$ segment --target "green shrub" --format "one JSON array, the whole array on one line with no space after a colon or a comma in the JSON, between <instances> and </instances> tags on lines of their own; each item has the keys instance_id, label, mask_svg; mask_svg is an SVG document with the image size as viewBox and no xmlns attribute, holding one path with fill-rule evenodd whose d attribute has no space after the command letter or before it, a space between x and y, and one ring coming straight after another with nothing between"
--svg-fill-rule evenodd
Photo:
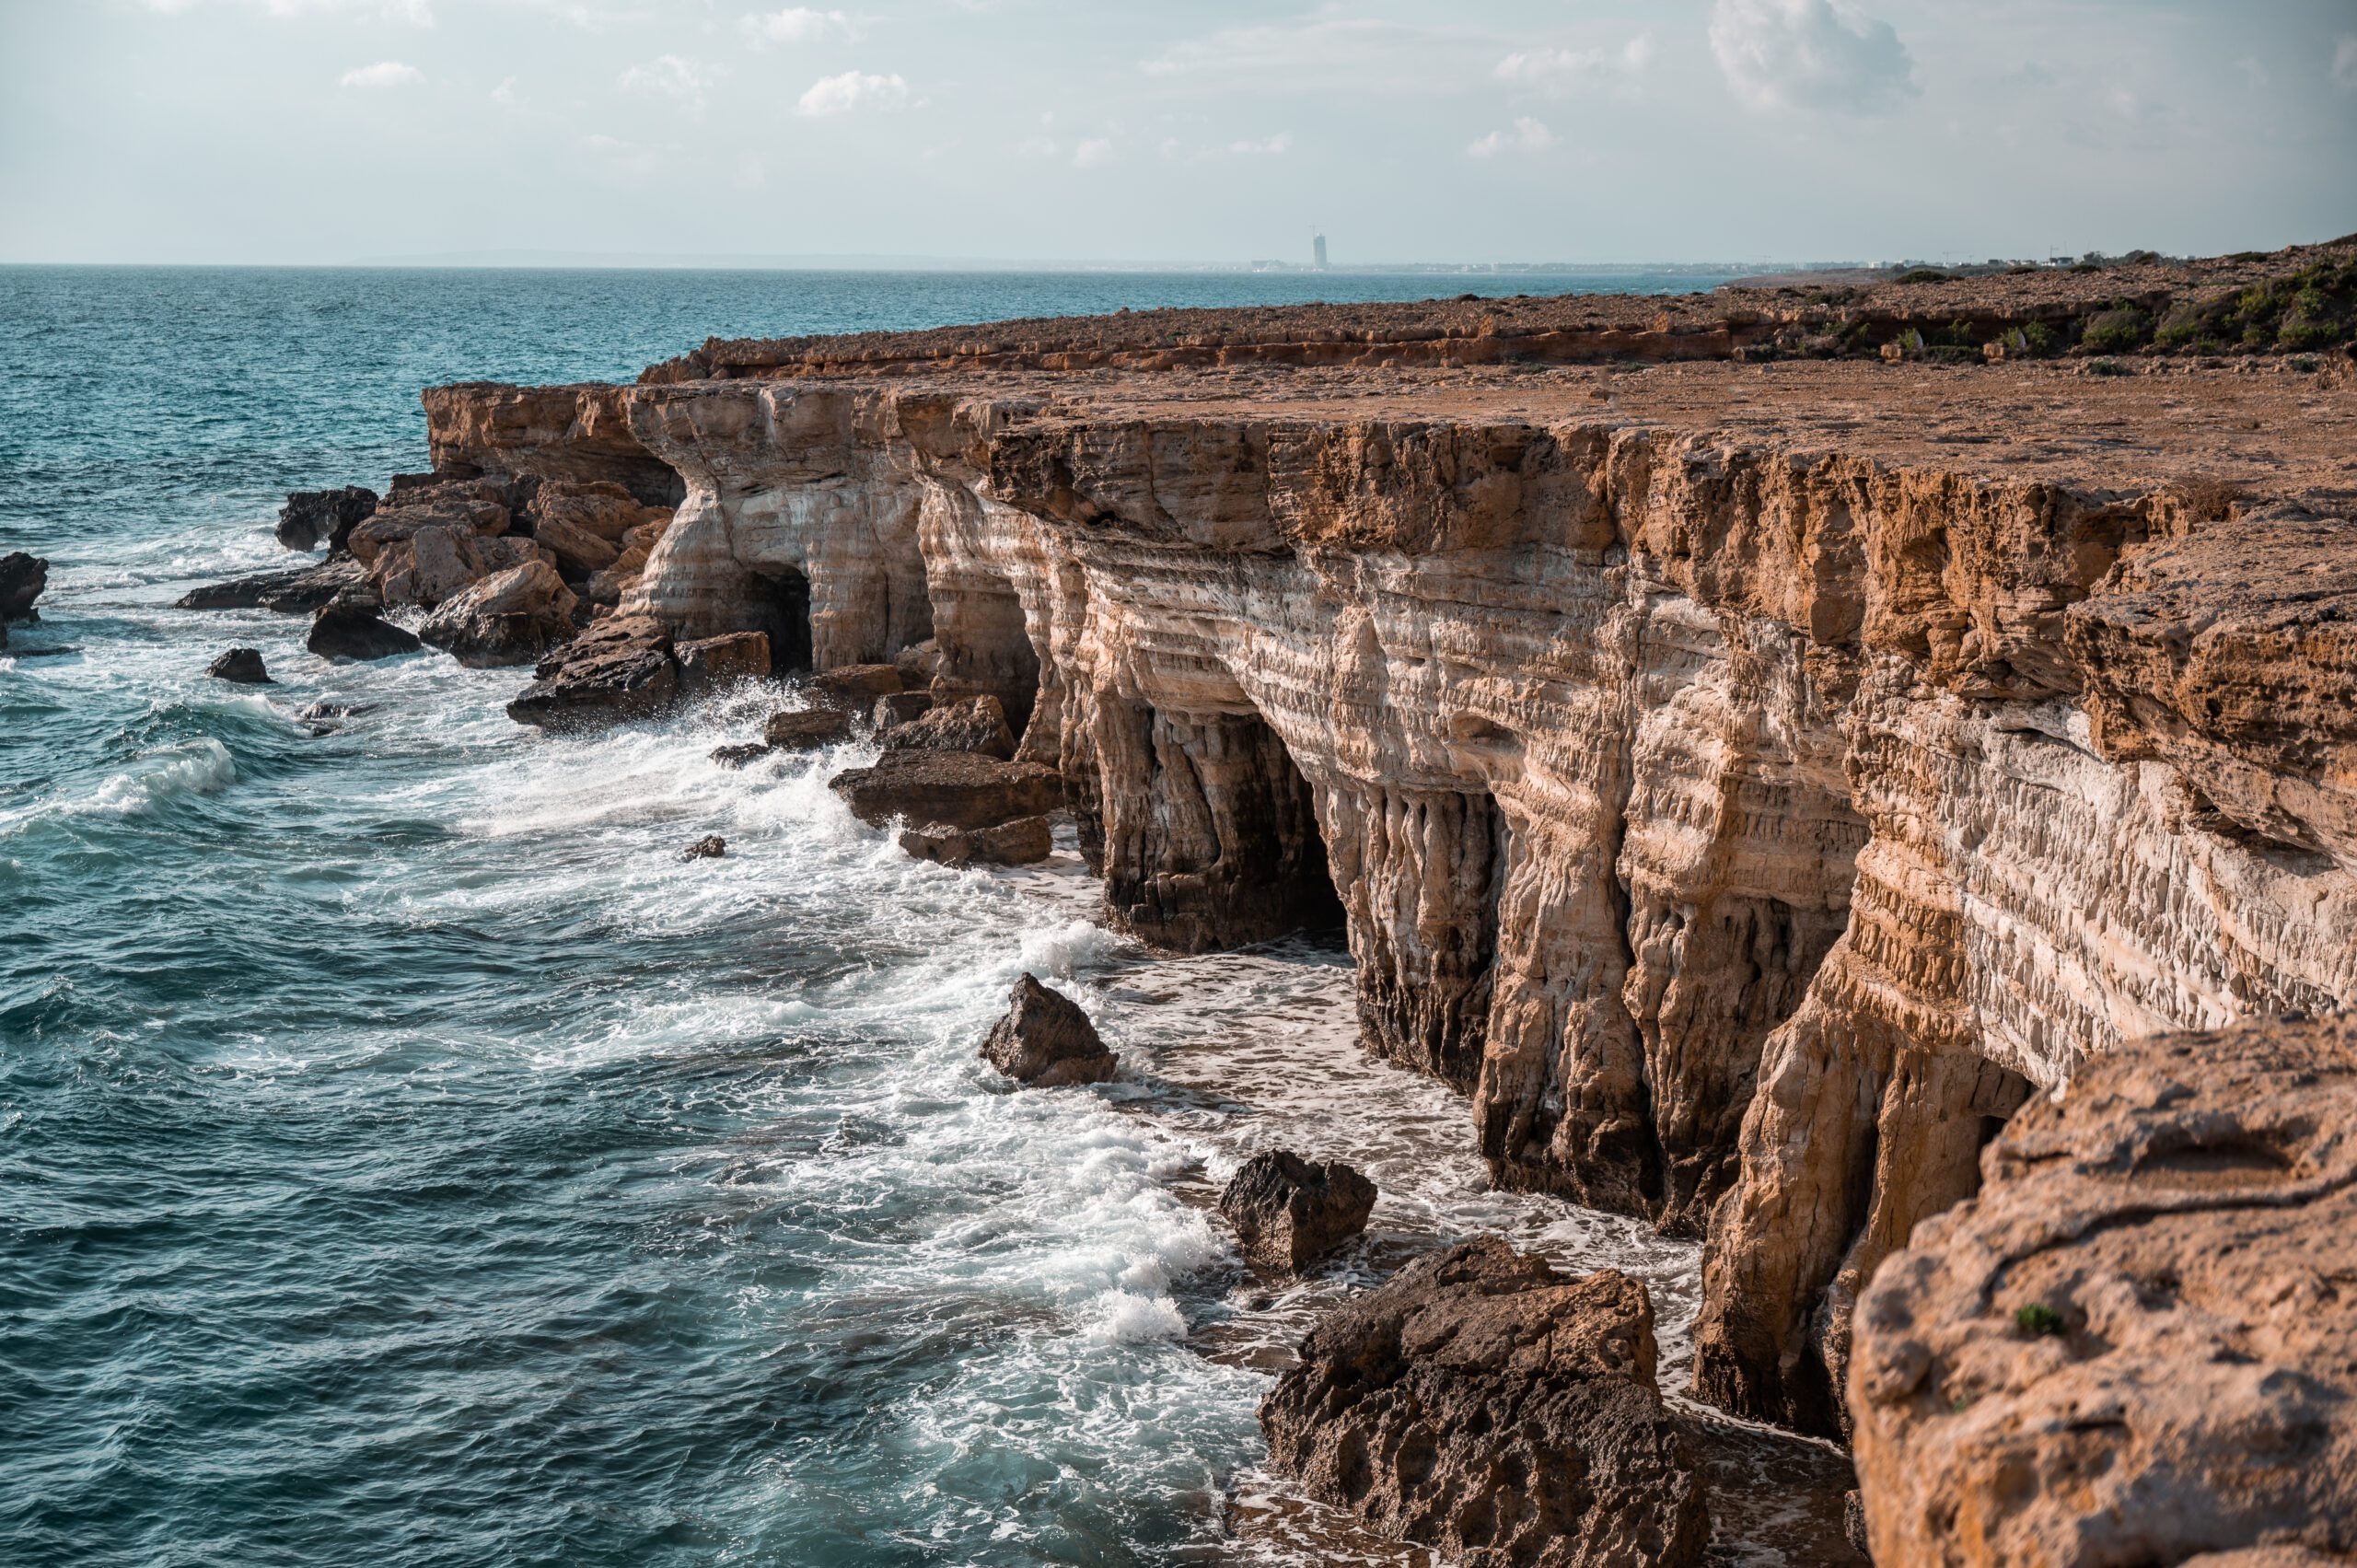
<instances>
[{"instance_id":1,"label":"green shrub","mask_svg":"<svg viewBox=\"0 0 2357 1568\"><path fill-rule=\"evenodd\" d=\"M2043 1304L2033 1304L2021 1307L2014 1315L2015 1325L2024 1333L2032 1337L2056 1336L2064 1333L2067 1326L2061 1314Z\"/></svg>"},{"instance_id":2,"label":"green shrub","mask_svg":"<svg viewBox=\"0 0 2357 1568\"><path fill-rule=\"evenodd\" d=\"M2316 374L2320 366L2320 363L2314 355L2303 355L2294 356L2289 363L2292 369L2300 374Z\"/></svg>"},{"instance_id":3,"label":"green shrub","mask_svg":"<svg viewBox=\"0 0 2357 1568\"><path fill-rule=\"evenodd\" d=\"M2116 377L2132 374L2130 368L2115 360L2099 358L2089 362L2087 368L2090 374L2101 377Z\"/></svg>"},{"instance_id":4,"label":"green shrub","mask_svg":"<svg viewBox=\"0 0 2357 1568\"><path fill-rule=\"evenodd\" d=\"M2096 314L2089 319L2080 340L2086 347L2102 351L2128 351L2142 346L2152 336L2152 321L2143 312L2131 307L2115 307Z\"/></svg>"},{"instance_id":5,"label":"green shrub","mask_svg":"<svg viewBox=\"0 0 2357 1568\"><path fill-rule=\"evenodd\" d=\"M2063 345L2061 335L2043 322L2033 322L2021 329L2026 353L2032 356L2046 357L2060 352Z\"/></svg>"},{"instance_id":6,"label":"green shrub","mask_svg":"<svg viewBox=\"0 0 2357 1568\"><path fill-rule=\"evenodd\" d=\"M1948 281L1949 274L1940 269L1926 267L1916 267L1900 273L1893 281L1897 283L1910 285Z\"/></svg>"}]
</instances>

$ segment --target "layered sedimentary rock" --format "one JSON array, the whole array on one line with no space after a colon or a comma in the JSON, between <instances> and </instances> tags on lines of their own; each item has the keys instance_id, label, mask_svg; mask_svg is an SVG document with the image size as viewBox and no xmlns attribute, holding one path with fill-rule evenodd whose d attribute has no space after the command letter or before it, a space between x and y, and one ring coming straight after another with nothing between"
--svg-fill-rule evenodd
<instances>
[{"instance_id":1,"label":"layered sedimentary rock","mask_svg":"<svg viewBox=\"0 0 2357 1568\"><path fill-rule=\"evenodd\" d=\"M1115 919L1152 943L1199 950L1338 921L1348 926L1368 1046L1469 1090L1477 1140L1497 1178L1711 1235L1697 1376L1703 1394L1741 1412L1835 1432L1850 1301L1917 1223L1974 1191L1981 1145L2026 1098L2138 1035L2357 1000L2357 531L2345 511L2350 395L2286 366L2244 376L2173 364L2115 378L2064 366L1700 365L1631 372L1328 373L1318 354L1240 374L1058 369L1061 353L993 356L989 373L935 368L917 349L673 367L633 389L444 388L427 397L437 461L483 479L556 473L680 503L621 610L686 638L759 629L822 668L905 663L939 700L995 697L1028 762L1054 768Z\"/></svg>"},{"instance_id":2,"label":"layered sedimentary rock","mask_svg":"<svg viewBox=\"0 0 2357 1568\"><path fill-rule=\"evenodd\" d=\"M1858 1309L1851 1390L1862 1494L1876 1561L1938 1567L2182 1563L2210 1551L2270 1546L2357 1554L2357 1020L2346 1017L2152 1038L2091 1060L2059 1101L2043 1097L2015 1118L1988 1153L1988 1181L1978 1196L1926 1225L1881 1272Z\"/></svg>"}]
</instances>

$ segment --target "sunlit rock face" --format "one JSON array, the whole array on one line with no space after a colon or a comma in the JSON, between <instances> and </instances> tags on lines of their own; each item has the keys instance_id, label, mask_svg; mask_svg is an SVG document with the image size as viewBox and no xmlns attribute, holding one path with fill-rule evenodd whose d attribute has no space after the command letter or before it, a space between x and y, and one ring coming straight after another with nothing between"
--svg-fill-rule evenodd
<instances>
[{"instance_id":1,"label":"sunlit rock face","mask_svg":"<svg viewBox=\"0 0 2357 1568\"><path fill-rule=\"evenodd\" d=\"M1980 1147L2024 1099L2126 1038L2357 996L2357 527L2262 508L2202 522L2175 498L1982 479L1600 414L1389 418L1328 405L1299 414L1207 399L1154 411L914 377L697 381L595 389L445 388L428 398L436 448L487 474L549 465L680 506L622 604L694 637L756 629L819 668L881 661L930 637L937 695L994 694L1020 733L1019 758L1057 767L1115 920L1151 943L1200 951L1328 923L1347 925L1368 1047L1462 1086L1496 1179L1710 1235L1697 1377L1703 1395L1739 1412L1835 1432L1852 1299L1919 1221L1975 1191Z\"/></svg>"}]
</instances>

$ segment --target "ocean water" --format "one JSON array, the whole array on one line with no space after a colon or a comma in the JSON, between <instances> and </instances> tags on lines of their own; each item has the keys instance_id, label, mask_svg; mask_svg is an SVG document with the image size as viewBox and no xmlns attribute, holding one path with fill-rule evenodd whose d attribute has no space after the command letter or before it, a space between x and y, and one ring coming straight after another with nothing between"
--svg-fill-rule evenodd
<instances>
[{"instance_id":1,"label":"ocean water","mask_svg":"<svg viewBox=\"0 0 2357 1568\"><path fill-rule=\"evenodd\" d=\"M1334 1539L1262 1475L1253 1404L1316 1309L1439 1241L1498 1228L1575 1264L1617 1263L1654 1283L1673 1385L1695 1302L1694 1252L1620 1220L1484 1190L1462 1101L1357 1051L1343 955L1311 942L1165 962L1105 931L1070 841L1045 868L992 875L915 864L838 807L824 780L870 755L858 744L732 773L705 760L791 695L742 692L663 722L552 739L504 717L522 671L470 671L435 654L335 668L303 651L301 620L168 609L192 583L288 563L268 530L284 493L423 467L419 388L446 379L624 377L714 333L792 333L1156 305L1546 291L1545 278L616 273L0 269L0 545L49 557L51 589L0 657L0 1562L14 1564L1099 1564L1335 1561ZM1278 1143L1362 1162L1384 1190L1369 1237L1316 1280L1280 1288L1242 1270L1207 1206L1240 1159ZM1026 968L1084 1001L1125 1061L1120 1082L1086 1091L1016 1092L975 1062L973 1047ZM230 645L258 645L279 684L233 688L202 671ZM716 830L729 857L682 864L679 845Z\"/></svg>"}]
</instances>

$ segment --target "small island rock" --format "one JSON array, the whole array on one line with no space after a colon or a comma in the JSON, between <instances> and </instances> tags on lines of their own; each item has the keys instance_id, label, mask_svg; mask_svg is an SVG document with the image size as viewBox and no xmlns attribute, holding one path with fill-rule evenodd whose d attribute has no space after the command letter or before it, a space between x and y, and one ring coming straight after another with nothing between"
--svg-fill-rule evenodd
<instances>
[{"instance_id":1,"label":"small island rock","mask_svg":"<svg viewBox=\"0 0 2357 1568\"><path fill-rule=\"evenodd\" d=\"M1041 984L1028 972L1019 977L1010 995L1010 1006L985 1040L979 1053L1002 1074L1033 1087L1051 1087L1089 1084L1111 1079L1118 1063L1080 1005Z\"/></svg>"},{"instance_id":2,"label":"small island rock","mask_svg":"<svg viewBox=\"0 0 2357 1568\"><path fill-rule=\"evenodd\" d=\"M1220 1212L1232 1223L1246 1256L1262 1266L1295 1272L1362 1233L1378 1191L1374 1182L1341 1160L1314 1164L1283 1149L1255 1156L1238 1169L1220 1197Z\"/></svg>"}]
</instances>

